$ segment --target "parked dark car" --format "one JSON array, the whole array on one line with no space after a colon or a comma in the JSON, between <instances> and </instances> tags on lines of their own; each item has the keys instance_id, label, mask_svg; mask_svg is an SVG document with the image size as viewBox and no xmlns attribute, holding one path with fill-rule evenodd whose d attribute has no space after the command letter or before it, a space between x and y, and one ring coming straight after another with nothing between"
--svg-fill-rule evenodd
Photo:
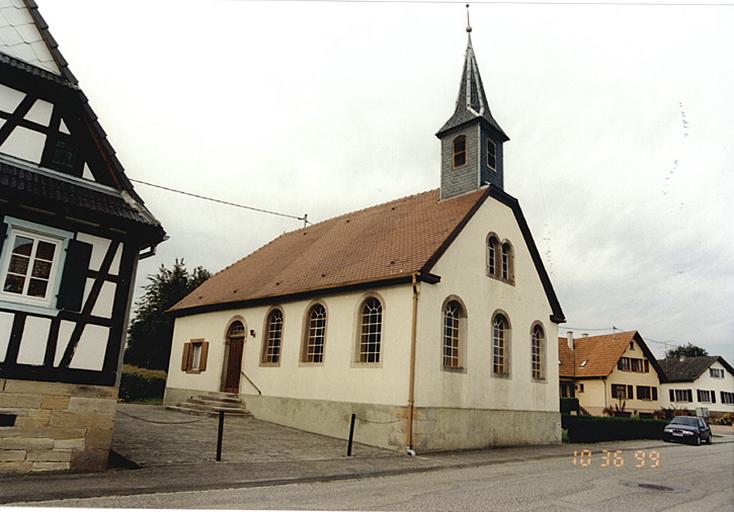
<instances>
[{"instance_id":1,"label":"parked dark car","mask_svg":"<svg viewBox=\"0 0 734 512\"><path fill-rule=\"evenodd\" d=\"M699 446L703 441L710 445L712 442L712 434L711 429L705 419L692 416L676 416L664 429L663 440L667 442L679 441L684 442L690 442Z\"/></svg>"}]
</instances>

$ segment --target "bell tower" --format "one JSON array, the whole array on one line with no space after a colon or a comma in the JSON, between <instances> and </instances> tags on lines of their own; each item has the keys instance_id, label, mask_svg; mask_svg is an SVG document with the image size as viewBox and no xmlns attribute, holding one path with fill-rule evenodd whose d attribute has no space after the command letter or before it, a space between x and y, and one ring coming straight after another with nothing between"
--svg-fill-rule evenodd
<instances>
[{"instance_id":1,"label":"bell tower","mask_svg":"<svg viewBox=\"0 0 734 512\"><path fill-rule=\"evenodd\" d=\"M510 139L492 116L483 86L472 45L469 12L467 3L467 35L468 39L464 65L454 113L436 134L441 143L441 200L475 190L487 184L503 189L503 144Z\"/></svg>"}]
</instances>

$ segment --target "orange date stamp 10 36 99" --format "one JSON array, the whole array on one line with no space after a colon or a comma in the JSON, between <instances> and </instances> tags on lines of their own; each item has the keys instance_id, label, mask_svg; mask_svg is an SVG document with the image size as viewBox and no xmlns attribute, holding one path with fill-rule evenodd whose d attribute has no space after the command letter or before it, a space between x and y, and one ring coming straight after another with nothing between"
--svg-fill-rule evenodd
<instances>
[{"instance_id":1,"label":"orange date stamp 10 36 99","mask_svg":"<svg viewBox=\"0 0 734 512\"><path fill-rule=\"evenodd\" d=\"M597 467L606 468L610 467L621 468L625 466L624 452L621 450L610 450L604 449L597 454ZM641 450L635 450L634 455L635 463L634 468L638 469L647 468L659 468L661 463L660 452L653 450L649 451ZM584 467L592 466L594 457L591 450L587 449L573 450L573 465Z\"/></svg>"}]
</instances>

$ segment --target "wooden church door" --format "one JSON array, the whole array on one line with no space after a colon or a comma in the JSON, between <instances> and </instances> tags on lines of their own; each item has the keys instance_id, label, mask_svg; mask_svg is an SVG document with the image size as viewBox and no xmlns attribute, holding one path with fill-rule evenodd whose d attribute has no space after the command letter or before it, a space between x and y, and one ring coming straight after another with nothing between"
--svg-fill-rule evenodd
<instances>
[{"instance_id":1,"label":"wooden church door","mask_svg":"<svg viewBox=\"0 0 734 512\"><path fill-rule=\"evenodd\" d=\"M228 350L227 354L225 374L223 389L224 392L239 393L239 387L241 368L245 337L245 329L243 324L238 321L234 321L228 330L227 339Z\"/></svg>"}]
</instances>

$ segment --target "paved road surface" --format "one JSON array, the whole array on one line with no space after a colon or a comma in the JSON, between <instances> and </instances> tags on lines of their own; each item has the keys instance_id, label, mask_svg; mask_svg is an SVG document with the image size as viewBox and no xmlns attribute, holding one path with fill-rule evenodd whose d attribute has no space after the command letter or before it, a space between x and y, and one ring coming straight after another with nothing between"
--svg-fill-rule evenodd
<instances>
[{"instance_id":1,"label":"paved road surface","mask_svg":"<svg viewBox=\"0 0 734 512\"><path fill-rule=\"evenodd\" d=\"M644 511L669 510L731 511L734 507L734 443L709 446L668 446L658 449L660 463L654 468L656 456L645 450L645 467L635 468L639 463L632 452L622 452L624 464L610 456L608 462L599 454L593 454L590 465L582 465L580 456L574 466L572 457L549 459L524 463L515 462L471 468L323 483L309 483L270 487L156 494L42 502L32 506L270 509L365 510L540 510L544 512L577 510Z\"/></svg>"}]
</instances>

